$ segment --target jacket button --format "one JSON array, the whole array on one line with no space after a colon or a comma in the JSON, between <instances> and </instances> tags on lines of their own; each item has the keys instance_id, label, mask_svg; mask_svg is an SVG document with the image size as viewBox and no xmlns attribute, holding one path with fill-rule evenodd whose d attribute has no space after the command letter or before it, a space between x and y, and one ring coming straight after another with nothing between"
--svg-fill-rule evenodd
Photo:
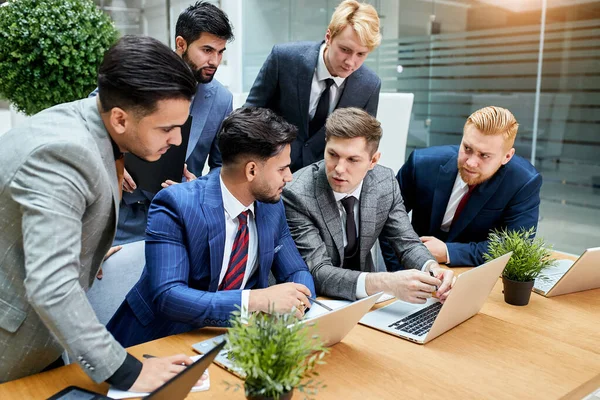
<instances>
[{"instance_id":1,"label":"jacket button","mask_svg":"<svg viewBox=\"0 0 600 400\"><path fill-rule=\"evenodd\" d=\"M309 145L309 143L305 143L304 146L304 147L308 147Z\"/></svg>"}]
</instances>

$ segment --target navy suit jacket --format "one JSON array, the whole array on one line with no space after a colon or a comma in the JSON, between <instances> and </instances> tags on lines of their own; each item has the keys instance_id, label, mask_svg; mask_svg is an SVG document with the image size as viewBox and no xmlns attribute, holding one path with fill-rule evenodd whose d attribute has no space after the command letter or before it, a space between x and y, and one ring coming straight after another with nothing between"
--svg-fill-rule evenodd
<instances>
[{"instance_id":1,"label":"navy suit jacket","mask_svg":"<svg viewBox=\"0 0 600 400\"><path fill-rule=\"evenodd\" d=\"M191 104L190 113L193 117L186 157L187 169L197 176L201 176L207 157L210 169L221 167L221 156L217 144L216 136L221 127L222 121L232 112L232 93L216 80L214 79L206 84L198 84L196 93ZM148 210L153 194L137 188L133 193L123 192L123 197L120 206L117 231L114 244L121 244L143 240L147 222Z\"/></svg>"},{"instance_id":2,"label":"navy suit jacket","mask_svg":"<svg viewBox=\"0 0 600 400\"><path fill-rule=\"evenodd\" d=\"M291 170L295 171L303 167L323 159L325 143L325 131L324 127L309 138L309 108L310 94L313 76L317 65L320 46L324 42L295 42L275 45L262 67L251 89L246 101L246 106L268 107L298 128L298 135L291 147ZM372 115L376 116L378 105L381 82L378 76L363 64L346 79L344 88L336 108L353 107L362 108Z\"/></svg>"},{"instance_id":3,"label":"navy suit jacket","mask_svg":"<svg viewBox=\"0 0 600 400\"><path fill-rule=\"evenodd\" d=\"M440 228L457 174L458 146L438 146L415 150L399 171L397 177L407 212L412 210L412 225L419 236L434 236L446 242L450 259L452 265L478 266L484 262L483 255L487 250L487 240L490 230L506 228L511 230L537 228L542 178L538 171L526 160L516 155L489 180L477 186L459 217L453 222L449 232L442 232ZM388 268L398 268L397 259L386 249L384 252Z\"/></svg>"},{"instance_id":4,"label":"navy suit jacket","mask_svg":"<svg viewBox=\"0 0 600 400\"><path fill-rule=\"evenodd\" d=\"M108 328L118 341L127 346L205 326L228 326L232 311L241 305L241 290L217 291L223 262L225 238L225 217L219 178L219 169L194 181L172 186L159 192L153 200L150 208L146 242L146 265L139 281L128 294L124 303L108 324ZM292 282L304 284L314 295L315 291L313 279L292 238L287 224L283 203L267 204L256 201L255 206L255 217L258 239L258 267L244 289L264 288L268 286L269 271L273 273L277 283Z\"/></svg>"}]
</instances>

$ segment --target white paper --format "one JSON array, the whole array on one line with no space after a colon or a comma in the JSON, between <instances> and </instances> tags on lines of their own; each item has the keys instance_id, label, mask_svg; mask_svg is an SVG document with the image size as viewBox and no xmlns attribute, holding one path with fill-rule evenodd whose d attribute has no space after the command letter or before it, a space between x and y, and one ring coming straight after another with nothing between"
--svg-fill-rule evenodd
<instances>
[{"instance_id":1,"label":"white paper","mask_svg":"<svg viewBox=\"0 0 600 400\"><path fill-rule=\"evenodd\" d=\"M143 392L138 392L124 391L116 389L111 387L108 392L107 396L114 399L121 399L143 397L147 396L151 393ZM208 376L208 370L206 370L205 373L207 375L207 379L203 381L203 384L199 386L194 386L191 390L191 392L207 391L210 387L210 379ZM199 355L190 357L194 361L198 360L203 355Z\"/></svg>"}]
</instances>

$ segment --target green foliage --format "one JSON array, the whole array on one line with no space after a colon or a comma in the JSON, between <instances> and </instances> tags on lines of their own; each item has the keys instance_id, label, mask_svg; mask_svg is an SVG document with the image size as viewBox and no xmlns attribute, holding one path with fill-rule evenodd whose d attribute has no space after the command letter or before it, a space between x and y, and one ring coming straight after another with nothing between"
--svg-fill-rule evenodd
<instances>
[{"instance_id":1,"label":"green foliage","mask_svg":"<svg viewBox=\"0 0 600 400\"><path fill-rule=\"evenodd\" d=\"M489 261L512 251L513 253L503 272L503 276L511 280L522 282L529 282L539 277L543 278L542 273L544 269L553 265L555 260L551 258L552 255L551 246L546 246L542 238L534 238L535 234L534 227L527 230L495 230L489 234L488 251L484 256L485 261Z\"/></svg>"},{"instance_id":2,"label":"green foliage","mask_svg":"<svg viewBox=\"0 0 600 400\"><path fill-rule=\"evenodd\" d=\"M231 327L228 332L228 342L229 356L234 364L246 374L245 389L246 396L265 396L277 399L285 393L296 388L307 397L316 395L317 391L326 387L323 383L315 380L318 375L314 370L315 366L323 363L322 359L329 350L323 346L316 336L309 337L306 333L310 330L303 324L298 324L293 312L285 314L271 313L254 313L249 316L247 324L242 321L241 314L238 310L231 319Z\"/></svg>"},{"instance_id":3,"label":"green foliage","mask_svg":"<svg viewBox=\"0 0 600 400\"><path fill-rule=\"evenodd\" d=\"M118 33L109 17L97 8L91 0L12 0L0 9L0 96L12 102L18 110L30 115L57 104L76 100L85 97L95 88L97 80L97 70L105 51L118 39Z\"/></svg>"}]
</instances>

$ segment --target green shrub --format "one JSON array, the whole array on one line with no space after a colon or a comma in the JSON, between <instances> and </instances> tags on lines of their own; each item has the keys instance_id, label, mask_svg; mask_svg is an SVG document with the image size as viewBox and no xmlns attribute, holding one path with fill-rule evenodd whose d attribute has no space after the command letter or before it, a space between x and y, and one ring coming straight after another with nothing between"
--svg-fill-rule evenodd
<instances>
[{"instance_id":1,"label":"green shrub","mask_svg":"<svg viewBox=\"0 0 600 400\"><path fill-rule=\"evenodd\" d=\"M76 100L85 97L95 88L97 81L97 69L102 60L104 53L118 38L118 33L109 17L96 7L92 0L13 0L0 8L0 96L10 101L18 110L30 115L57 104Z\"/></svg>"},{"instance_id":2,"label":"green shrub","mask_svg":"<svg viewBox=\"0 0 600 400\"><path fill-rule=\"evenodd\" d=\"M232 361L234 365L243 371L246 377L245 382L245 396L263 396L278 399L283 394L295 388L304 393L306 397L315 395L318 390L326 386L314 379L319 374L313 370L316 365L323 364L322 358L330 350L323 347L318 337L309 337L306 333L311 331L304 325L298 324L293 312L286 314L270 313L254 313L250 315L247 321L243 321L238 310L231 319L231 327L228 332L228 356Z\"/></svg>"},{"instance_id":3,"label":"green shrub","mask_svg":"<svg viewBox=\"0 0 600 400\"><path fill-rule=\"evenodd\" d=\"M553 265L551 246L547 247L542 238L534 238L535 232L533 227L528 230L523 229L519 230L494 230L489 234L488 251L484 256L484 260L488 261L492 260L512 251L513 253L506 266L502 275L508 279L515 281L524 282L532 281L539 277L543 278L542 273L544 269Z\"/></svg>"}]
</instances>

